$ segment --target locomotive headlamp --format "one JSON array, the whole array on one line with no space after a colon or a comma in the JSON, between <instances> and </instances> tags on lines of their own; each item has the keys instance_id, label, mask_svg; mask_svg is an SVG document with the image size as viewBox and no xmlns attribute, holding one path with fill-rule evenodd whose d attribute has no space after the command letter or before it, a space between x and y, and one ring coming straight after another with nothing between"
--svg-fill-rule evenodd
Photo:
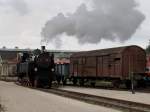
<instances>
[{"instance_id":1,"label":"locomotive headlamp","mask_svg":"<svg viewBox=\"0 0 150 112\"><path fill-rule=\"evenodd\" d=\"M52 68L51 71L54 72L54 68Z\"/></svg>"},{"instance_id":2,"label":"locomotive headlamp","mask_svg":"<svg viewBox=\"0 0 150 112\"><path fill-rule=\"evenodd\" d=\"M34 70L36 73L38 69L35 67Z\"/></svg>"}]
</instances>

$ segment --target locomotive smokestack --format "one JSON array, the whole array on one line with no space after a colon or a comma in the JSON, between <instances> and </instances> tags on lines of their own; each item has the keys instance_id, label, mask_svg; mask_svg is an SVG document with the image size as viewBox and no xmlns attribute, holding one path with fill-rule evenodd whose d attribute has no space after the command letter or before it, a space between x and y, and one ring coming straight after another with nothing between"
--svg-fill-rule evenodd
<instances>
[{"instance_id":1,"label":"locomotive smokestack","mask_svg":"<svg viewBox=\"0 0 150 112\"><path fill-rule=\"evenodd\" d=\"M41 46L41 51L44 52L45 50L45 46Z\"/></svg>"}]
</instances>

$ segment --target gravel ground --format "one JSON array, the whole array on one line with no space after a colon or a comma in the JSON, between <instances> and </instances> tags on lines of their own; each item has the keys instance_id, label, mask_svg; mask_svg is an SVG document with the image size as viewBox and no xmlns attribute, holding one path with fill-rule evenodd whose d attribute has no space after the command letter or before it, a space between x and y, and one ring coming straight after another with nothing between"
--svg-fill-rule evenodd
<instances>
[{"instance_id":1,"label":"gravel ground","mask_svg":"<svg viewBox=\"0 0 150 112\"><path fill-rule=\"evenodd\" d=\"M119 111L112 109L94 105L90 104L89 104L75 100L47 93L22 87L14 84L15 83L10 82L6 82L0 81L0 95L2 102L3 106L4 104L6 108L6 112L119 112Z\"/></svg>"},{"instance_id":2,"label":"gravel ground","mask_svg":"<svg viewBox=\"0 0 150 112\"><path fill-rule=\"evenodd\" d=\"M72 91L84 93L95 95L100 96L108 97L113 98L126 100L131 101L143 103L148 104L150 104L150 93L145 93L135 92L135 94L132 94L131 91L121 91L113 90L101 89L87 88L71 87L65 86L67 87L61 87L60 89Z\"/></svg>"}]
</instances>

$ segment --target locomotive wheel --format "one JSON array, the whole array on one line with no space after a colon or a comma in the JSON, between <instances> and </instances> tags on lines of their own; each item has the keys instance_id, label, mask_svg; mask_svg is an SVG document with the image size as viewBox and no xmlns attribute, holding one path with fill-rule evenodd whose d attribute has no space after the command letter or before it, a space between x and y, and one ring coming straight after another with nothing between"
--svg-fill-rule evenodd
<instances>
[{"instance_id":1,"label":"locomotive wheel","mask_svg":"<svg viewBox=\"0 0 150 112\"><path fill-rule=\"evenodd\" d=\"M31 83L29 79L28 81L27 79L26 84L28 87L31 87Z\"/></svg>"},{"instance_id":2,"label":"locomotive wheel","mask_svg":"<svg viewBox=\"0 0 150 112\"><path fill-rule=\"evenodd\" d=\"M52 85L52 81L50 81L49 87L50 89Z\"/></svg>"},{"instance_id":3,"label":"locomotive wheel","mask_svg":"<svg viewBox=\"0 0 150 112\"><path fill-rule=\"evenodd\" d=\"M21 84L23 86L25 86L25 80L23 78Z\"/></svg>"},{"instance_id":4,"label":"locomotive wheel","mask_svg":"<svg viewBox=\"0 0 150 112\"><path fill-rule=\"evenodd\" d=\"M113 83L113 87L115 88L119 88L120 86L120 81L118 80L114 80Z\"/></svg>"}]
</instances>

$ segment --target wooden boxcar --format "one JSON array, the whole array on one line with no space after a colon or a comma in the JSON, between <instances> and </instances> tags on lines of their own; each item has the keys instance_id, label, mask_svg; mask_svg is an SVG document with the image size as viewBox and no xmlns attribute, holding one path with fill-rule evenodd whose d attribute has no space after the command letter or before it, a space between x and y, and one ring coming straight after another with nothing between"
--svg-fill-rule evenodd
<instances>
[{"instance_id":1,"label":"wooden boxcar","mask_svg":"<svg viewBox=\"0 0 150 112\"><path fill-rule=\"evenodd\" d=\"M142 49L142 48L135 45L133 45L131 46L119 47L115 48L111 48L98 50L88 51L78 52L73 54L70 59L70 74L73 79L74 84L76 83L78 79L82 80L81 83L83 86L85 78L86 79L89 80L89 79L94 80L101 79L114 80L112 81L114 85L118 85L122 82L125 82L126 86L129 86L131 77L131 73L132 75L133 73L134 79L138 80L142 80L142 75L145 71L146 59L146 55L145 50Z\"/></svg>"}]
</instances>

